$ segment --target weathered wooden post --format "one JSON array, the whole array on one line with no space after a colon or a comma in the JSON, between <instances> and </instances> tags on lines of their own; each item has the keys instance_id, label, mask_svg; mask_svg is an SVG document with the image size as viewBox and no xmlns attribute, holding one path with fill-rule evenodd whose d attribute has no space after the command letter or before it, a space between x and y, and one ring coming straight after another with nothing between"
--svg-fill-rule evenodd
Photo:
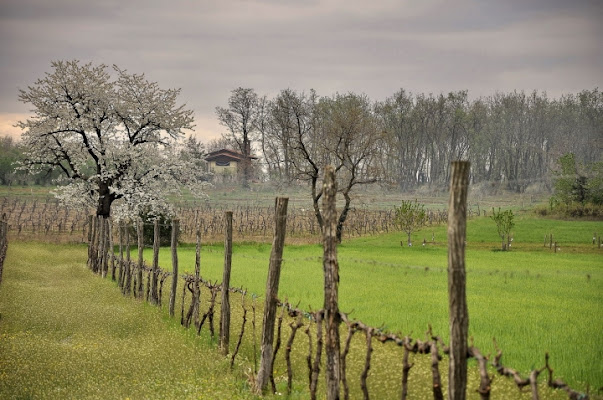
<instances>
[{"instance_id":1,"label":"weathered wooden post","mask_svg":"<svg viewBox=\"0 0 603 400\"><path fill-rule=\"evenodd\" d=\"M0 221L0 285L2 280L4 260L5 260L8 244L8 223L6 213L3 213L2 217Z\"/></svg>"},{"instance_id":2,"label":"weathered wooden post","mask_svg":"<svg viewBox=\"0 0 603 400\"><path fill-rule=\"evenodd\" d=\"M177 246L179 223L179 219L173 219L172 222L171 243L172 263L172 282L170 295L169 310L170 317L174 317L174 313L176 297L178 278L178 263Z\"/></svg>"},{"instance_id":3,"label":"weathered wooden post","mask_svg":"<svg viewBox=\"0 0 603 400\"><path fill-rule=\"evenodd\" d=\"M201 288L199 284L199 280L201 279L201 226L197 226L197 244L195 247L195 282L193 285L193 290L195 291L193 297L193 303L191 304L192 316L194 319L195 328L199 328L199 307L201 299Z\"/></svg>"},{"instance_id":4,"label":"weathered wooden post","mask_svg":"<svg viewBox=\"0 0 603 400\"><path fill-rule=\"evenodd\" d=\"M112 282L116 280L115 272L116 268L115 261L114 249L113 234L113 224L111 219L109 219L108 222L108 228L109 234L108 238L109 242L109 251L111 263L111 276Z\"/></svg>"},{"instance_id":5,"label":"weathered wooden post","mask_svg":"<svg viewBox=\"0 0 603 400\"><path fill-rule=\"evenodd\" d=\"M465 244L466 232L466 210L470 165L468 161L454 161L452 165L448 220L448 285L450 329L450 348L448 400L462 400L466 399L467 370L468 332L469 318L466 300Z\"/></svg>"},{"instance_id":6,"label":"weathered wooden post","mask_svg":"<svg viewBox=\"0 0 603 400\"><path fill-rule=\"evenodd\" d=\"M98 245L98 262L96 266L95 272L99 274L104 278L104 265L106 257L106 229L105 218L101 216L98 217L100 228L99 232Z\"/></svg>"},{"instance_id":7,"label":"weathered wooden post","mask_svg":"<svg viewBox=\"0 0 603 400\"><path fill-rule=\"evenodd\" d=\"M94 227L95 222L94 215L89 215L88 218L89 229L88 230L88 256L87 265L89 269L92 269L92 263L94 258L93 255L94 243L94 239L93 235Z\"/></svg>"},{"instance_id":8,"label":"weathered wooden post","mask_svg":"<svg viewBox=\"0 0 603 400\"><path fill-rule=\"evenodd\" d=\"M123 291L122 291L124 295L129 294L131 289L131 280L132 276L131 271L131 261L130 238L130 224L128 223L125 228L125 243L126 259L124 272L124 276L125 282L123 287Z\"/></svg>"},{"instance_id":9,"label":"weathered wooden post","mask_svg":"<svg viewBox=\"0 0 603 400\"><path fill-rule=\"evenodd\" d=\"M124 283L124 233L125 229L123 221L119 221L119 260L118 283L118 287L122 288Z\"/></svg>"},{"instance_id":10,"label":"weathered wooden post","mask_svg":"<svg viewBox=\"0 0 603 400\"><path fill-rule=\"evenodd\" d=\"M103 218L104 230L105 230L103 238L103 252L102 273L102 277L105 278L108 273L109 259L110 255L109 254L109 246L111 233L110 226L110 218Z\"/></svg>"},{"instance_id":11,"label":"weathered wooden post","mask_svg":"<svg viewBox=\"0 0 603 400\"><path fill-rule=\"evenodd\" d=\"M326 166L323 187L323 211L325 216L323 234L323 251L324 295L325 344L326 364L326 388L327 400L339 399L340 365L340 339L339 334L340 316L338 306L338 287L339 279L337 253L337 217L336 204L337 186L335 172L333 166Z\"/></svg>"},{"instance_id":12,"label":"weathered wooden post","mask_svg":"<svg viewBox=\"0 0 603 400\"><path fill-rule=\"evenodd\" d=\"M224 268L222 284L221 313L221 317L219 334L220 340L220 347L223 354L227 356L229 349L230 314L229 291L229 287L231 270L232 258L232 211L227 211L225 214L225 231Z\"/></svg>"},{"instance_id":13,"label":"weathered wooden post","mask_svg":"<svg viewBox=\"0 0 603 400\"><path fill-rule=\"evenodd\" d=\"M256 382L257 390L263 393L266 391L273 363L273 352L274 330L276 314L279 282L286 229L288 198L280 197L275 200L275 228L266 286L264 311L261 341L261 354L259 371L257 375Z\"/></svg>"},{"instance_id":14,"label":"weathered wooden post","mask_svg":"<svg viewBox=\"0 0 603 400\"><path fill-rule=\"evenodd\" d=\"M137 288L135 288L136 298L142 299L143 293L143 270L144 262L143 258L144 242L144 226L143 222L140 217L137 222L138 248L138 260L137 283Z\"/></svg>"},{"instance_id":15,"label":"weathered wooden post","mask_svg":"<svg viewBox=\"0 0 603 400\"><path fill-rule=\"evenodd\" d=\"M154 230L153 251L152 272L151 295L151 303L156 305L159 304L158 289L158 281L159 269L158 262L160 241L159 224L158 220L155 218L154 225Z\"/></svg>"}]
</instances>

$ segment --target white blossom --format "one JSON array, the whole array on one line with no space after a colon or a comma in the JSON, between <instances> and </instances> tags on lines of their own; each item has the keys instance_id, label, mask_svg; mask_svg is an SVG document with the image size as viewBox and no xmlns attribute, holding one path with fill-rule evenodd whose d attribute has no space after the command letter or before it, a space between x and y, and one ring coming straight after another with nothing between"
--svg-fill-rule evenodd
<instances>
[{"instance_id":1,"label":"white blossom","mask_svg":"<svg viewBox=\"0 0 603 400\"><path fill-rule=\"evenodd\" d=\"M25 90L20 91L20 101L34 106L34 116L17 124L23 129L22 139L27 152L22 168L35 172L41 169L58 168L63 172L65 185L58 188L54 193L62 202L74 207L94 207L98 215L108 216L112 212L116 218L134 218L144 208L158 215L174 213L167 202L167 195L179 194L184 184L194 195L203 196L202 171L198 171L190 160L183 160L174 148L183 135L183 130L193 128L193 113L175 102L180 90L163 90L154 82L147 81L144 75L130 74L114 66L112 75L108 66L81 65L77 60L52 62L53 71Z\"/></svg>"}]
</instances>

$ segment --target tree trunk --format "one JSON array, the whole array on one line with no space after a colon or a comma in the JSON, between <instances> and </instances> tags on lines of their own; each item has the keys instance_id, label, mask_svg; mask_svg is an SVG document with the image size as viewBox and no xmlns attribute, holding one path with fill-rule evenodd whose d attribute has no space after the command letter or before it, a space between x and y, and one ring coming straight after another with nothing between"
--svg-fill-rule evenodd
<instances>
[{"instance_id":1,"label":"tree trunk","mask_svg":"<svg viewBox=\"0 0 603 400\"><path fill-rule=\"evenodd\" d=\"M177 241L178 236L179 222L177 219L173 219L172 222L171 245L172 261L172 280L170 296L169 309L169 313L171 317L174 317L175 304L178 280L178 261L177 248L178 244Z\"/></svg>"},{"instance_id":2,"label":"tree trunk","mask_svg":"<svg viewBox=\"0 0 603 400\"><path fill-rule=\"evenodd\" d=\"M143 222L140 218L137 225L138 243L138 260L137 283L137 288L135 288L136 296L137 298L142 299L143 295L143 272L144 262L143 258L144 242L144 238L143 234L144 226Z\"/></svg>"},{"instance_id":3,"label":"tree trunk","mask_svg":"<svg viewBox=\"0 0 603 400\"><path fill-rule=\"evenodd\" d=\"M262 393L266 391L268 380L271 374L271 369L273 362L273 345L278 291L285 236L288 198L280 197L276 199L275 208L275 229L266 287L264 314L262 332L261 353L260 366L256 381L257 390Z\"/></svg>"},{"instance_id":4,"label":"tree trunk","mask_svg":"<svg viewBox=\"0 0 603 400\"><path fill-rule=\"evenodd\" d=\"M98 199L96 215L106 218L110 217L111 205L115 196L111 193L110 188L111 184L108 182L99 182L98 190L99 192L99 199Z\"/></svg>"},{"instance_id":5,"label":"tree trunk","mask_svg":"<svg viewBox=\"0 0 603 400\"><path fill-rule=\"evenodd\" d=\"M157 219L155 219L154 224L153 256L152 272L151 295L151 303L156 305L159 304L158 286L159 272L158 260L159 256L160 238L159 223Z\"/></svg>"},{"instance_id":6,"label":"tree trunk","mask_svg":"<svg viewBox=\"0 0 603 400\"><path fill-rule=\"evenodd\" d=\"M323 261L324 283L324 296L325 344L326 366L326 392L328 400L339 399L340 367L340 341L339 332L340 316L338 306L338 285L339 279L337 255L338 232L336 204L337 185L335 177L335 172L333 166L327 166L325 170L323 193L323 210L325 217L325 222L323 232Z\"/></svg>"},{"instance_id":7,"label":"tree trunk","mask_svg":"<svg viewBox=\"0 0 603 400\"><path fill-rule=\"evenodd\" d=\"M450 193L448 223L448 282L449 302L450 336L449 383L448 397L451 400L464 400L466 396L467 374L467 344L469 319L466 298L465 246L466 230L466 207L470 166L469 162L457 161L452 163L452 177L450 187Z\"/></svg>"}]
</instances>

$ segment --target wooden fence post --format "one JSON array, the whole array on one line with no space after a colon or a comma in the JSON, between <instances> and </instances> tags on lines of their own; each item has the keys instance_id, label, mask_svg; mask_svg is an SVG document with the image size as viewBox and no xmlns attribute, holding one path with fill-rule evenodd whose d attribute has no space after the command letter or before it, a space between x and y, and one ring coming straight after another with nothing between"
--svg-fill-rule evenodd
<instances>
[{"instance_id":1,"label":"wooden fence post","mask_svg":"<svg viewBox=\"0 0 603 400\"><path fill-rule=\"evenodd\" d=\"M95 257L95 261L93 265L93 273L99 273L99 267L102 263L102 245L103 229L104 227L102 222L103 222L102 216L97 216L96 219L97 227L97 231L95 237L95 247L94 251Z\"/></svg>"},{"instance_id":2,"label":"wooden fence post","mask_svg":"<svg viewBox=\"0 0 603 400\"><path fill-rule=\"evenodd\" d=\"M325 335L325 346L326 364L325 368L326 382L326 396L328 400L339 399L340 365L340 339L339 334L340 316L338 306L338 287L339 279L337 253L337 216L336 205L337 185L334 167L326 166L323 187L323 211L325 216L323 234L323 261L324 283L324 305Z\"/></svg>"},{"instance_id":3,"label":"wooden fence post","mask_svg":"<svg viewBox=\"0 0 603 400\"><path fill-rule=\"evenodd\" d=\"M106 225L105 221L106 221L105 217L99 215L98 219L100 228L99 230L98 243L98 255L97 264L95 272L99 274L104 278L104 265L106 257Z\"/></svg>"},{"instance_id":4,"label":"wooden fence post","mask_svg":"<svg viewBox=\"0 0 603 400\"><path fill-rule=\"evenodd\" d=\"M262 329L261 350L260 366L256 381L256 387L259 392L264 393L267 387L273 363L273 351L274 329L276 314L278 290L286 229L287 212L288 198L280 197L275 200L275 228L266 287L264 312Z\"/></svg>"},{"instance_id":5,"label":"wooden fence post","mask_svg":"<svg viewBox=\"0 0 603 400\"><path fill-rule=\"evenodd\" d=\"M93 236L95 221L94 215L89 215L88 218L89 225L88 236L88 258L87 265L89 269L92 269L92 263L94 260L93 254L94 244L94 236Z\"/></svg>"},{"instance_id":6,"label":"wooden fence post","mask_svg":"<svg viewBox=\"0 0 603 400\"><path fill-rule=\"evenodd\" d=\"M155 218L154 225L154 229L153 252L152 273L151 294L151 303L156 305L159 304L158 295L158 279L159 269L158 262L160 241L159 226L158 220Z\"/></svg>"},{"instance_id":7,"label":"wooden fence post","mask_svg":"<svg viewBox=\"0 0 603 400\"><path fill-rule=\"evenodd\" d=\"M113 224L111 219L109 219L108 222L108 229L109 235L108 237L109 255L111 263L111 277L112 281L116 281L115 270L116 269L115 262L114 248L113 235Z\"/></svg>"},{"instance_id":8,"label":"wooden fence post","mask_svg":"<svg viewBox=\"0 0 603 400\"><path fill-rule=\"evenodd\" d=\"M466 161L454 161L452 165L448 220L448 285L450 332L450 348L448 400L464 400L466 396L467 374L468 328L469 318L466 300L465 242L466 234L466 222L467 196L469 180L470 163Z\"/></svg>"},{"instance_id":9,"label":"wooden fence post","mask_svg":"<svg viewBox=\"0 0 603 400\"><path fill-rule=\"evenodd\" d=\"M6 256L8 244L8 220L6 214L7 213L3 213L2 218L0 221L0 285L2 281L3 269L4 261Z\"/></svg>"},{"instance_id":10,"label":"wooden fence post","mask_svg":"<svg viewBox=\"0 0 603 400\"><path fill-rule=\"evenodd\" d=\"M169 310L170 317L174 317L174 313L176 297L178 278L178 254L177 256L178 236L179 223L178 219L173 219L172 222L171 243L172 263L172 282L170 295Z\"/></svg>"},{"instance_id":11,"label":"wooden fence post","mask_svg":"<svg viewBox=\"0 0 603 400\"><path fill-rule=\"evenodd\" d=\"M143 270L144 262L143 258L144 244L144 225L142 219L138 217L137 225L138 247L138 260L137 283L137 288L134 288L136 293L136 298L142 299L143 295Z\"/></svg>"},{"instance_id":12,"label":"wooden fence post","mask_svg":"<svg viewBox=\"0 0 603 400\"><path fill-rule=\"evenodd\" d=\"M201 288L199 284L199 280L201 279L201 226L197 226L197 244L195 247L195 281L193 284L193 290L194 290L192 303L191 306L191 314L189 318L194 318L193 320L195 325L195 329L199 327L199 308L201 300ZM190 319L187 323L187 328L190 323Z\"/></svg>"},{"instance_id":13,"label":"wooden fence post","mask_svg":"<svg viewBox=\"0 0 603 400\"><path fill-rule=\"evenodd\" d=\"M109 238L111 234L110 230L109 217L104 217L102 218L104 229L104 234L102 240L102 252L103 252L101 269L102 268L101 274L104 279L108 273L109 251Z\"/></svg>"},{"instance_id":14,"label":"wooden fence post","mask_svg":"<svg viewBox=\"0 0 603 400\"><path fill-rule=\"evenodd\" d=\"M125 229L123 221L119 221L119 260L118 283L118 287L122 288L124 283L124 233Z\"/></svg>"},{"instance_id":15,"label":"wooden fence post","mask_svg":"<svg viewBox=\"0 0 603 400\"><path fill-rule=\"evenodd\" d=\"M225 249L224 268L222 286L221 313L220 329L219 333L220 341L220 347L224 355L227 355L229 350L230 313L229 292L229 288L232 259L232 215L233 215L232 211L227 211L225 214Z\"/></svg>"},{"instance_id":16,"label":"wooden fence post","mask_svg":"<svg viewBox=\"0 0 603 400\"><path fill-rule=\"evenodd\" d=\"M124 276L125 282L123 286L123 290L122 291L124 295L130 295L132 277L131 270L131 260L130 237L130 225L131 224L127 223L125 229L125 245L126 259L125 263Z\"/></svg>"}]
</instances>

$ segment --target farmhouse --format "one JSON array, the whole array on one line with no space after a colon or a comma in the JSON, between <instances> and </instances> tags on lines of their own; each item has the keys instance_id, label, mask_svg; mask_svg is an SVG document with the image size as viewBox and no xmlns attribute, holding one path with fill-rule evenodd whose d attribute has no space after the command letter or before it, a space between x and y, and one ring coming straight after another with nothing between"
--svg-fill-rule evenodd
<instances>
[{"instance_id":1,"label":"farmhouse","mask_svg":"<svg viewBox=\"0 0 603 400\"><path fill-rule=\"evenodd\" d=\"M208 169L216 175L235 177L236 176L247 156L232 150L222 149L211 152L204 158L208 164ZM248 163L258 158L254 156L248 156Z\"/></svg>"}]
</instances>

